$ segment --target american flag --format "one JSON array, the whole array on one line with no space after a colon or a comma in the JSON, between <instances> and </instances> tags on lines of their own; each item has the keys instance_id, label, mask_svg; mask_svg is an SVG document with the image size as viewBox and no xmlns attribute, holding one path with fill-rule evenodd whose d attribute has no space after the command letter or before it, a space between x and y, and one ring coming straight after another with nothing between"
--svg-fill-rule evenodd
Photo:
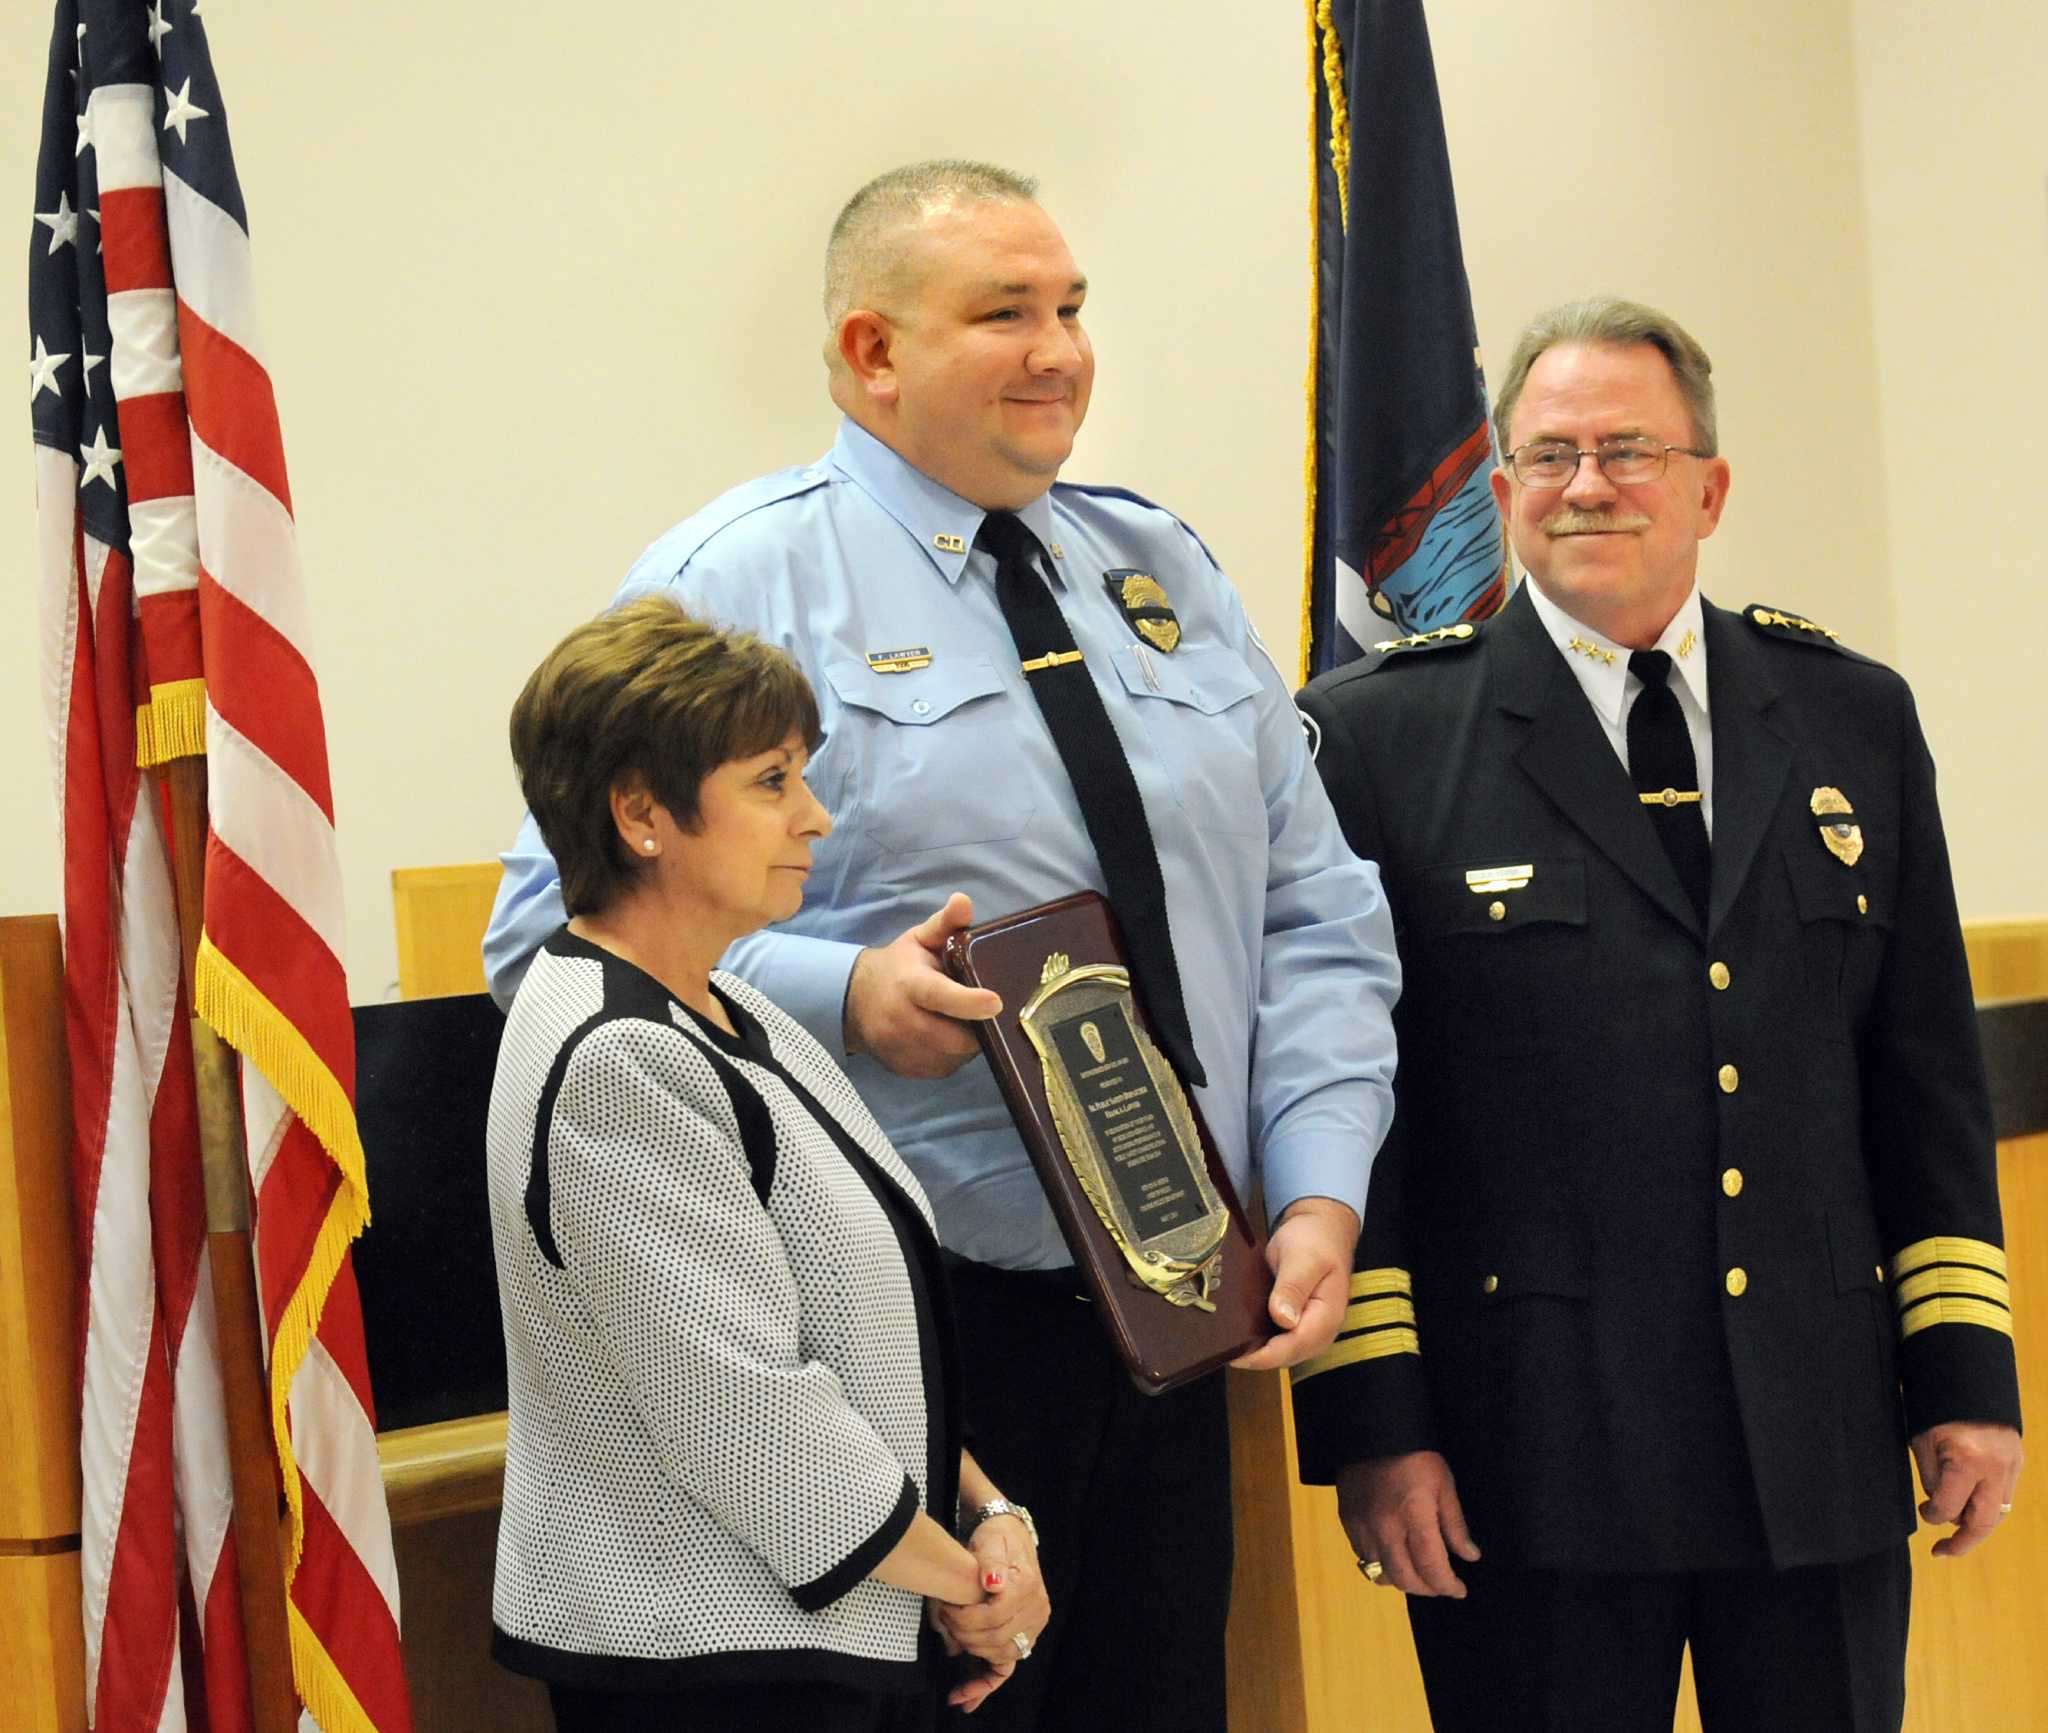
<instances>
[{"instance_id":1,"label":"american flag","mask_svg":"<svg viewBox=\"0 0 2048 1733\"><path fill-rule=\"evenodd\" d=\"M1309 564L1304 605L1304 668L1315 675L1354 658L1371 642L1486 618L1506 598L1507 551L1488 483L1495 463L1440 104L1422 0L1308 0L1313 87L1315 283L1309 462Z\"/></svg>"},{"instance_id":2,"label":"american flag","mask_svg":"<svg viewBox=\"0 0 2048 1733\"><path fill-rule=\"evenodd\" d=\"M405 1733L412 1724L398 1644L396 1577L349 1244L367 1221L326 749L275 406L255 322L247 228L199 0L59 0L52 37L30 245L30 389L37 469L43 669L59 814L80 1265L83 1610L88 1721L96 1729L240 1729L250 1726L179 933L156 766L203 753L209 787L204 923L193 994L204 1020L238 1050L278 1477L288 1505L289 1643L303 1731Z\"/></svg>"}]
</instances>

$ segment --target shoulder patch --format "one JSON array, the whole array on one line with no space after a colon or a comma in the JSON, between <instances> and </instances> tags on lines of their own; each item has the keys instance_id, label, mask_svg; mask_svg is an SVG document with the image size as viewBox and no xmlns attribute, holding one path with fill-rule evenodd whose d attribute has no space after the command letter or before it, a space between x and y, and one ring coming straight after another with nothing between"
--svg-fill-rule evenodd
<instances>
[{"instance_id":1,"label":"shoulder patch","mask_svg":"<svg viewBox=\"0 0 2048 1733\"><path fill-rule=\"evenodd\" d=\"M1384 666L1419 654L1466 648L1478 642L1481 627L1469 622L1459 622L1453 625L1413 635L1378 642L1369 646L1359 660L1360 665L1368 669Z\"/></svg>"},{"instance_id":2,"label":"shoulder patch","mask_svg":"<svg viewBox=\"0 0 2048 1733\"><path fill-rule=\"evenodd\" d=\"M1742 616L1754 628L1772 637L1807 643L1817 647L1830 647L1847 654L1851 653L1840 642L1839 633L1799 615L1760 604L1751 604L1742 609Z\"/></svg>"}]
</instances>

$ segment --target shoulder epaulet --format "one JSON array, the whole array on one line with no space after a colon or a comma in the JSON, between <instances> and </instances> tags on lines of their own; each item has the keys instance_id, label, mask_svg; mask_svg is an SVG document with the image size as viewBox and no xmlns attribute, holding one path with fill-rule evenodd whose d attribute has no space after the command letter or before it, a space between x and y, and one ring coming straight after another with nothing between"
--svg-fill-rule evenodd
<instances>
[{"instance_id":1,"label":"shoulder epaulet","mask_svg":"<svg viewBox=\"0 0 2048 1733\"><path fill-rule=\"evenodd\" d=\"M672 580L713 537L752 513L826 485L832 477L823 462L771 473L733 487L663 534L646 549L630 570L621 593Z\"/></svg>"},{"instance_id":2,"label":"shoulder epaulet","mask_svg":"<svg viewBox=\"0 0 2048 1733\"><path fill-rule=\"evenodd\" d=\"M1086 497L1122 501L1156 512L1178 525L1197 545L1212 565L1218 565L1214 555L1191 525L1168 508L1130 489L1113 485L1058 481L1052 489L1054 494L1077 494Z\"/></svg>"},{"instance_id":3,"label":"shoulder epaulet","mask_svg":"<svg viewBox=\"0 0 2048 1733\"><path fill-rule=\"evenodd\" d=\"M1818 647L1831 647L1844 653L1851 653L1840 642L1839 633L1799 615L1760 604L1751 604L1742 609L1743 618L1755 628L1768 636L1806 643Z\"/></svg>"},{"instance_id":4,"label":"shoulder epaulet","mask_svg":"<svg viewBox=\"0 0 2048 1733\"><path fill-rule=\"evenodd\" d=\"M1468 647L1479 640L1480 626L1462 621L1455 624L1416 634L1375 643L1369 646L1360 662L1369 668L1384 666L1416 654Z\"/></svg>"}]
</instances>

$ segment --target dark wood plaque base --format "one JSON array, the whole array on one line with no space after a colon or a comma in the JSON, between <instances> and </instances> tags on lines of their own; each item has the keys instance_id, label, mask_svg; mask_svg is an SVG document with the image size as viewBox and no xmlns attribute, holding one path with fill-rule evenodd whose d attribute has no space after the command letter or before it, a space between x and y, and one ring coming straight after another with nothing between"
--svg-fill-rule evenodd
<instances>
[{"instance_id":1,"label":"dark wood plaque base","mask_svg":"<svg viewBox=\"0 0 2048 1733\"><path fill-rule=\"evenodd\" d=\"M1153 1395L1197 1379L1258 1346L1275 1332L1267 1308L1272 1281L1264 1256L1263 1236L1249 1221L1192 1095L1189 1101L1207 1172L1229 1215L1213 1312L1174 1304L1140 1284L1082 1186L1056 1128L1039 1055L1018 1017L1038 989L1048 955L1063 952L1077 969L1092 963L1129 967L1113 912L1099 894L1084 892L952 935L943 960L956 980L998 992L1006 1008L998 1018L976 1025L983 1049L1113 1346L1139 1388Z\"/></svg>"}]
</instances>

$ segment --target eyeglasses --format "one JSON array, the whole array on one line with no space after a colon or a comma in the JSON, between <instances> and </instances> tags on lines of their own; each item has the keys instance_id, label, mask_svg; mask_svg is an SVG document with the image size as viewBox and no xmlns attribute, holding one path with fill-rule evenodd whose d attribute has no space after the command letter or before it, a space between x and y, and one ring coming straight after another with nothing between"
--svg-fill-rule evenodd
<instances>
[{"instance_id":1,"label":"eyeglasses","mask_svg":"<svg viewBox=\"0 0 2048 1733\"><path fill-rule=\"evenodd\" d=\"M1583 449L1564 441L1533 441L1514 450L1508 460L1515 476L1526 487L1540 491L1561 489L1572 482L1584 457L1592 456L1607 479L1617 485L1633 485L1653 481L1665 472L1671 452L1705 458L1713 453L1638 437L1621 437L1601 441L1595 448Z\"/></svg>"}]
</instances>

